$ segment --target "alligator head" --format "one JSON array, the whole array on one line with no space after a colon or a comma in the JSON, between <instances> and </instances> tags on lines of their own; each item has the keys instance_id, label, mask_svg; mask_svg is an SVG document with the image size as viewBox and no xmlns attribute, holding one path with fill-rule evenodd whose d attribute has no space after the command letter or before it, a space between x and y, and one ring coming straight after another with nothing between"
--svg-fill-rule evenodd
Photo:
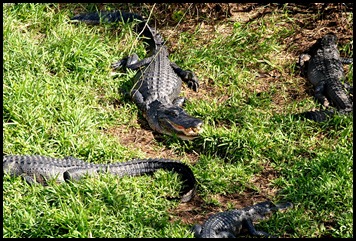
<instances>
[{"instance_id":1,"label":"alligator head","mask_svg":"<svg viewBox=\"0 0 356 241\"><path fill-rule=\"evenodd\" d=\"M337 48L336 47L338 40L337 36L333 33L329 32L331 33L329 33L325 35L319 40L322 47L333 47Z\"/></svg>"},{"instance_id":2,"label":"alligator head","mask_svg":"<svg viewBox=\"0 0 356 241\"><path fill-rule=\"evenodd\" d=\"M151 128L161 133L171 135L175 135L183 140L191 140L198 137L202 129L203 122L201 119L191 116L187 113L180 107L175 105L169 105L163 104L155 100L150 106L147 111L144 115L148 122Z\"/></svg>"},{"instance_id":3,"label":"alligator head","mask_svg":"<svg viewBox=\"0 0 356 241\"><path fill-rule=\"evenodd\" d=\"M254 219L262 219L266 218L266 215L270 214L279 210L284 210L288 208L292 208L293 206L293 204L289 202L283 203L274 204L270 201L266 201L264 202L258 203L245 209L246 213L251 215L250 216Z\"/></svg>"}]
</instances>

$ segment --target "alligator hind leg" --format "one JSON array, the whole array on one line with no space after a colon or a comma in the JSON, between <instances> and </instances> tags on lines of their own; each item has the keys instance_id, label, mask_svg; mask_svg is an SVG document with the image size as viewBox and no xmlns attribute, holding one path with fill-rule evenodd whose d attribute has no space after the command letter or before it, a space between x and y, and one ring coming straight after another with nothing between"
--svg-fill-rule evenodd
<instances>
[{"instance_id":1,"label":"alligator hind leg","mask_svg":"<svg viewBox=\"0 0 356 241\"><path fill-rule=\"evenodd\" d=\"M134 64L138 62L138 58L139 59L137 54L133 54L133 55L126 57L112 64L112 68L115 69L121 68L124 67L128 67L126 66L130 65Z\"/></svg>"},{"instance_id":2,"label":"alligator hind leg","mask_svg":"<svg viewBox=\"0 0 356 241\"><path fill-rule=\"evenodd\" d=\"M132 89L131 93L131 97L134 102L135 102L139 109L143 110L143 109L147 108L145 103L144 98L140 92L139 89Z\"/></svg>"},{"instance_id":3,"label":"alligator hind leg","mask_svg":"<svg viewBox=\"0 0 356 241\"><path fill-rule=\"evenodd\" d=\"M27 184L32 185L36 184L37 182L34 178L28 175L24 175L22 176L23 180L25 180Z\"/></svg>"},{"instance_id":4,"label":"alligator hind leg","mask_svg":"<svg viewBox=\"0 0 356 241\"><path fill-rule=\"evenodd\" d=\"M310 55L306 54L302 54L299 56L299 60L298 62L300 69L301 67L301 72L303 76L305 76L307 72L307 64L309 61L311 57Z\"/></svg>"},{"instance_id":5,"label":"alligator hind leg","mask_svg":"<svg viewBox=\"0 0 356 241\"><path fill-rule=\"evenodd\" d=\"M183 81L187 83L188 87L192 89L197 92L199 87L198 79L197 78L193 72L189 70L185 70L181 69L178 65L172 62L171 61L171 66L175 72Z\"/></svg>"},{"instance_id":6,"label":"alligator hind leg","mask_svg":"<svg viewBox=\"0 0 356 241\"><path fill-rule=\"evenodd\" d=\"M197 224L195 225L191 228L191 232L193 232L195 237L198 238L202 235L201 234L202 229L201 225Z\"/></svg>"}]
</instances>

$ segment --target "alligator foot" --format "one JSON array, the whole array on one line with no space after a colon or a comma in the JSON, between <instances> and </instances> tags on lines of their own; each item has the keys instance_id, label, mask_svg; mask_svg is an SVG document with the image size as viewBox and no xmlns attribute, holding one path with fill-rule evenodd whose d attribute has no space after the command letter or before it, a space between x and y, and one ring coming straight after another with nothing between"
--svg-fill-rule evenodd
<instances>
[{"instance_id":1,"label":"alligator foot","mask_svg":"<svg viewBox=\"0 0 356 241\"><path fill-rule=\"evenodd\" d=\"M122 59L117 62L112 64L112 68L115 69L121 68L123 67L133 69L133 70L138 68L142 66L142 65L146 63L144 63L141 61L139 61L139 58L137 54L133 54L133 55L126 57Z\"/></svg>"},{"instance_id":2,"label":"alligator foot","mask_svg":"<svg viewBox=\"0 0 356 241\"><path fill-rule=\"evenodd\" d=\"M191 71L185 71L185 75L183 76L181 76L183 81L187 83L187 86L191 89L192 89L196 92L198 91L199 85L197 78L193 72Z\"/></svg>"},{"instance_id":3,"label":"alligator foot","mask_svg":"<svg viewBox=\"0 0 356 241\"><path fill-rule=\"evenodd\" d=\"M175 72L182 80L183 81L187 83L188 87L192 89L197 92L199 87L198 79L197 78L193 72L189 70L185 70L181 69L178 65L172 62L171 61L171 65Z\"/></svg>"},{"instance_id":4,"label":"alligator foot","mask_svg":"<svg viewBox=\"0 0 356 241\"><path fill-rule=\"evenodd\" d=\"M127 64L128 57L127 57L125 58L124 58L116 62L111 65L112 69L117 70L115 69L119 69L126 66Z\"/></svg>"}]
</instances>

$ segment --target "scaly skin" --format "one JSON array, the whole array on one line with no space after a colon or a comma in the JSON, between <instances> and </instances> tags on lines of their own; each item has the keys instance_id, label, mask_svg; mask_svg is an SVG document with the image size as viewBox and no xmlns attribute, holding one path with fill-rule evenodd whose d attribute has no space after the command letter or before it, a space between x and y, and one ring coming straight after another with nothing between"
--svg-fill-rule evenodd
<instances>
[{"instance_id":1,"label":"scaly skin","mask_svg":"<svg viewBox=\"0 0 356 241\"><path fill-rule=\"evenodd\" d=\"M78 180L87 175L96 175L107 172L120 177L123 176L136 176L146 174L151 174L160 169L171 171L178 173L184 181L184 186L181 191L182 199L181 197L182 202L187 202L194 196L196 187L196 181L193 173L189 167L185 164L180 162L167 159L152 159L134 160L126 162L109 164L94 164L85 162L71 157L67 157L60 159L36 155L32 156L9 155L3 157L3 173L7 173L14 176L22 176L29 184L38 183L45 185L47 184L48 180L55 179L58 183L71 180Z\"/></svg>"},{"instance_id":2,"label":"scaly skin","mask_svg":"<svg viewBox=\"0 0 356 241\"><path fill-rule=\"evenodd\" d=\"M170 135L174 135L184 140L191 140L199 136L202 129L203 121L186 113L182 107L185 99L179 96L181 88L182 81L186 82L190 88L197 92L199 86L197 78L192 71L187 70L183 70L177 65L169 60L169 54L163 40L162 36L157 33L155 29L146 24L142 17L136 14L119 12L105 12L82 14L73 17L72 21L80 21L92 24L98 24L102 21L113 23L122 21L127 22L136 19L141 21L134 30L146 37L144 40L148 43L149 57L139 60L136 54L125 58L113 64L113 69L124 68L128 68L138 71L135 77L136 83L131 92L131 96L152 129L160 133Z\"/></svg>"},{"instance_id":3,"label":"scaly skin","mask_svg":"<svg viewBox=\"0 0 356 241\"><path fill-rule=\"evenodd\" d=\"M271 201L266 201L252 206L237 210L238 209L218 213L210 216L202 226L198 225L193 226L192 230L196 238L236 238L240 233L243 228L247 228L251 235L256 236L272 237L271 235L265 232L256 230L253 225L254 221L265 219L268 214L284 209L293 207L292 203L276 204L275 206Z\"/></svg>"},{"instance_id":4,"label":"scaly skin","mask_svg":"<svg viewBox=\"0 0 356 241\"><path fill-rule=\"evenodd\" d=\"M328 118L336 113L345 114L350 113L353 109L353 104L347 91L353 88L347 84L343 84L341 80L345 79L345 75L342 63L351 63L353 59L342 59L337 48L337 38L334 34L330 33L324 36L313 45L311 49L311 54L302 54L299 59L300 66L304 67L307 65L306 71L308 80L315 86L315 98L327 108L329 103L336 108L336 111L331 110L311 111L302 114L300 115L318 122L327 120Z\"/></svg>"}]
</instances>

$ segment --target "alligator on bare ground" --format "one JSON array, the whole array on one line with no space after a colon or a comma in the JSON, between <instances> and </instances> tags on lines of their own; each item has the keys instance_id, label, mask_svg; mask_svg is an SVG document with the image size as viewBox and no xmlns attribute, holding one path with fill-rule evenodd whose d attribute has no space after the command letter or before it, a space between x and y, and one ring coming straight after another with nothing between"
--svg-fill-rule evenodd
<instances>
[{"instance_id":1,"label":"alligator on bare ground","mask_svg":"<svg viewBox=\"0 0 356 241\"><path fill-rule=\"evenodd\" d=\"M187 202L194 196L196 188L196 180L192 171L187 165L181 162L168 159L152 159L132 160L127 162L107 164L96 164L90 163L71 157L66 157L62 159L36 155L5 155L3 158L3 173L7 173L13 176L22 176L29 184L38 183L43 185L47 185L48 181L53 179L57 182L71 181L78 180L87 175L96 175L99 173L109 173L120 177L125 176L135 176L153 173L160 169L168 171L172 171L179 174L183 181L183 187L181 190L181 202Z\"/></svg>"},{"instance_id":2,"label":"alligator on bare ground","mask_svg":"<svg viewBox=\"0 0 356 241\"><path fill-rule=\"evenodd\" d=\"M336 113L343 114L347 114L353 112L353 103L350 95L352 91L353 87L346 82L344 84L345 76L343 64L350 64L353 60L350 58L341 58L337 46L338 39L336 35L332 33L329 33L325 35L314 44L306 54L302 54L299 59L299 64L303 69L309 81L314 85L315 97L320 104L328 108L321 110L304 112L296 115L319 122L327 120Z\"/></svg>"},{"instance_id":3,"label":"alligator on bare ground","mask_svg":"<svg viewBox=\"0 0 356 241\"><path fill-rule=\"evenodd\" d=\"M101 22L107 22L111 23L120 22L128 22L139 19L140 23L136 25L135 31L142 34L145 40L148 44L148 50L149 56L141 61L136 54L125 58L112 65L115 70L123 67L138 71L135 77L136 83L131 91L131 96L152 129L160 133L176 136L184 140L190 140L196 138L202 130L203 121L188 114L184 111L182 107L185 101L184 97L179 97L181 89L182 81L186 82L190 88L197 92L199 86L197 78L193 72L189 70L183 70L176 64L172 62L168 59L169 54L162 37L156 30L148 25L141 16L133 13L118 12L96 12L76 15L71 19L73 23L79 21L91 24L98 24Z\"/></svg>"}]
</instances>

